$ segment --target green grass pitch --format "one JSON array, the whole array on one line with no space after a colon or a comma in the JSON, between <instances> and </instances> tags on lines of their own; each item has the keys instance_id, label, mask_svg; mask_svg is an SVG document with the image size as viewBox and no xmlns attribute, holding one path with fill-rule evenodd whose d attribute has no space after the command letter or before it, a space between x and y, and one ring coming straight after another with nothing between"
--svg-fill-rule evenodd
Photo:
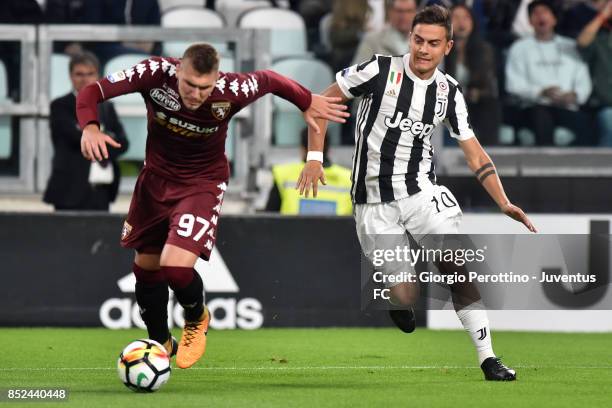
<instances>
[{"instance_id":1,"label":"green grass pitch","mask_svg":"<svg viewBox=\"0 0 612 408\"><path fill-rule=\"evenodd\" d=\"M393 329L270 329L251 331L210 331L207 352L203 360L189 370L174 369L169 382L158 392L151 394L135 394L120 383L114 368L118 353L129 341L145 336L142 330L114 331L102 329L0 329L2 352L0 356L0 388L62 387L69 389L69 401L51 404L38 402L27 404L12 402L5 406L119 407L309 407L370 407L377 406L400 407L494 407L501 404L514 407L612 407L612 334L581 334L493 332L495 351L517 371L518 381L511 383L485 382L476 363L475 352L466 334L460 331L435 331L420 329L409 336Z\"/></svg>"}]
</instances>

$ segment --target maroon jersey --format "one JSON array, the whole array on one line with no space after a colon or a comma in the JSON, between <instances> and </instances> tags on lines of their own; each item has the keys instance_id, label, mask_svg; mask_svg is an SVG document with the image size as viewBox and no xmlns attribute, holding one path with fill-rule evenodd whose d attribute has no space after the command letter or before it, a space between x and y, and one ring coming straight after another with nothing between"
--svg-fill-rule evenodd
<instances>
[{"instance_id":1,"label":"maroon jersey","mask_svg":"<svg viewBox=\"0 0 612 408\"><path fill-rule=\"evenodd\" d=\"M304 112L311 104L311 93L296 82L269 70L257 71L249 73L221 73L214 90L208 99L195 111L190 111L183 106L178 90L176 70L180 60L172 58L151 57L133 67L110 75L94 84L88 86L79 93L77 100L77 115L81 129L91 122L98 122L97 104L101 101L125 94L139 92L142 96L147 107L148 133L146 146L145 167L163 177L184 182L195 182L202 179L213 180L227 180L229 176L228 162L224 152L229 120L244 107L268 93L272 93L293 103Z\"/></svg>"}]
</instances>

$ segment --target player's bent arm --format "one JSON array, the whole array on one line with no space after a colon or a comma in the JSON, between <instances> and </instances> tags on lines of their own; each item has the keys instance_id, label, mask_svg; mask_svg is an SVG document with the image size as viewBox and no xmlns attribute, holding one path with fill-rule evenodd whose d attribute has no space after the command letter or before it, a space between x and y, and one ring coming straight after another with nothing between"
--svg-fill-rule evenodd
<instances>
[{"instance_id":1,"label":"player's bent arm","mask_svg":"<svg viewBox=\"0 0 612 408\"><path fill-rule=\"evenodd\" d=\"M76 112L79 124L83 131L81 138L81 151L84 157L88 160L94 160L101 161L109 158L107 144L119 149L121 145L111 137L101 132L99 126L99 121L97 108L98 104L104 100L101 90L98 83L94 83L87 86L81 90L77 96Z\"/></svg>"},{"instance_id":2,"label":"player's bent arm","mask_svg":"<svg viewBox=\"0 0 612 408\"><path fill-rule=\"evenodd\" d=\"M160 64L159 59L151 58L142 61L134 67L113 74L83 88L77 96L77 104L76 108L79 125L83 131L81 139L81 149L83 156L89 160L101 160L109 158L107 144L118 149L122 146L112 138L99 131L98 103L118 96L150 89L155 82L154 74L156 70L160 76L162 70L150 68L156 63Z\"/></svg>"},{"instance_id":3,"label":"player's bent arm","mask_svg":"<svg viewBox=\"0 0 612 408\"><path fill-rule=\"evenodd\" d=\"M529 219L521 209L511 203L506 194L494 164L492 160L482 147L477 139L475 137L462 141L458 142L463 151L469 168L474 172L478 180L487 192L497 204L502 212L514 219L522 223L532 232L537 232L535 228Z\"/></svg>"},{"instance_id":4,"label":"player's bent arm","mask_svg":"<svg viewBox=\"0 0 612 408\"><path fill-rule=\"evenodd\" d=\"M463 151L469 168L474 172L479 181L500 208L510 202L506 195L491 158L484 150L477 139L475 137L462 141L458 142Z\"/></svg>"},{"instance_id":5,"label":"player's bent arm","mask_svg":"<svg viewBox=\"0 0 612 408\"><path fill-rule=\"evenodd\" d=\"M311 187L313 192L313 197L317 197L318 187L318 182L326 183L322 162L317 160L307 160L301 173L296 186L300 193L308 197ZM327 129L328 121L325 117L314 118L315 126L309 126L308 137L308 152L321 152L321 156L324 149L325 138ZM331 98L339 103L344 104L348 100L336 82L327 88L320 97ZM313 94L313 98L317 96Z\"/></svg>"}]
</instances>

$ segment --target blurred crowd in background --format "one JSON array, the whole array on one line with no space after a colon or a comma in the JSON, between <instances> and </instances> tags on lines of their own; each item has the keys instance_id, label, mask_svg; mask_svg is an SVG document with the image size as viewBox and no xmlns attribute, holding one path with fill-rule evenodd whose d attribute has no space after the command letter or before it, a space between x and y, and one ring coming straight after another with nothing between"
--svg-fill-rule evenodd
<instances>
[{"instance_id":1,"label":"blurred crowd in background","mask_svg":"<svg viewBox=\"0 0 612 408\"><path fill-rule=\"evenodd\" d=\"M484 145L521 144L525 140L515 136L510 142L504 141L504 131L512 130L515 135L526 129L534 145L612 146L612 0L414 0L269 0L267 6L289 8L300 14L306 26L309 53L330 65L335 73L347 66L369 59L373 53L395 55L409 52L409 35L413 18L419 9L431 4L440 4L452 9L455 45L441 68L459 81L468 104L473 128ZM0 23L65 24L160 25L164 11L181 4L181 0L3 0L0 4ZM86 43L73 42L57 44L55 51L74 55L87 50L97 55L102 67L111 58L126 53L161 54L162 50L159 43ZM18 54L8 49L13 45L3 44L0 55L9 72L9 79L18 69ZM348 145L354 143L350 123L342 130L341 143ZM219 10L222 0L200 0L202 7ZM568 131L569 137L559 136L558 127Z\"/></svg>"}]
</instances>

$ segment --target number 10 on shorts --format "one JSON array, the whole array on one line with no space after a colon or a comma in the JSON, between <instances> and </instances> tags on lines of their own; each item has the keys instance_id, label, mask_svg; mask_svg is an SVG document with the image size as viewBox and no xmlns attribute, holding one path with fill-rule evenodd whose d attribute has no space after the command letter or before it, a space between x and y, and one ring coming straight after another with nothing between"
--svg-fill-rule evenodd
<instances>
[{"instance_id":1,"label":"number 10 on shorts","mask_svg":"<svg viewBox=\"0 0 612 408\"><path fill-rule=\"evenodd\" d=\"M193 235L193 240L198 242L204 235L209 228L210 222L205 219L201 217L194 216L193 214L183 214L180 219L178 224L180 228L176 230L179 236L185 237L189 237ZM214 230L215 229L211 228L208 235L211 237L214 237ZM194 230L197 230L197 234L196 232L194 236ZM197 228L201 225L201 228Z\"/></svg>"}]
</instances>

